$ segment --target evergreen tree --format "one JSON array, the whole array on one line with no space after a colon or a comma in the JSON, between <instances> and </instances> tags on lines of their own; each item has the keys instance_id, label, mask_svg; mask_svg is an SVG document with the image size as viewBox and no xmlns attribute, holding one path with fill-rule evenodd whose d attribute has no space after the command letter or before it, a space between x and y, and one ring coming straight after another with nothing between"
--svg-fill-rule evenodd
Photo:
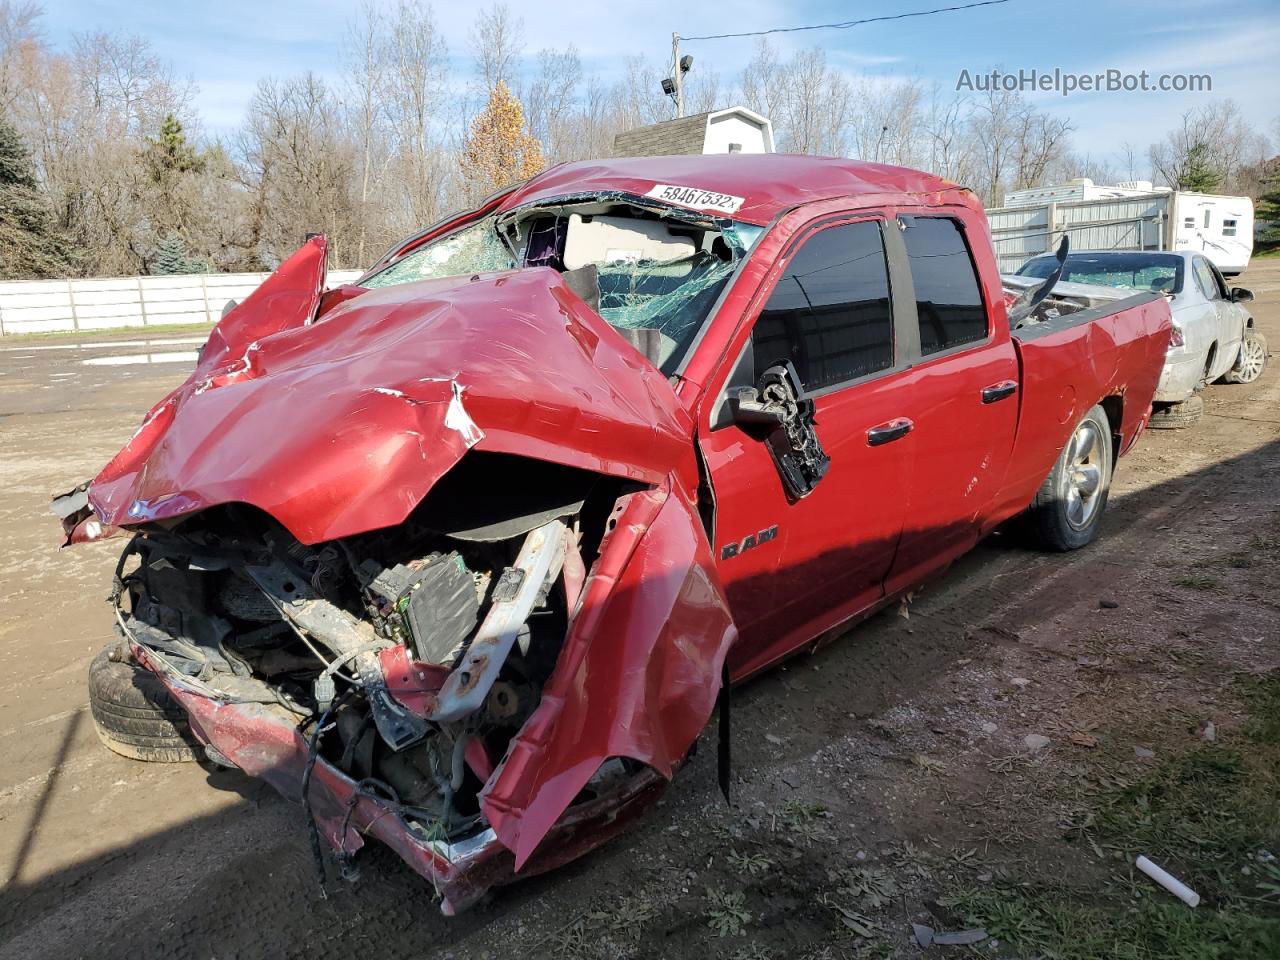
<instances>
[{"instance_id":1,"label":"evergreen tree","mask_svg":"<svg viewBox=\"0 0 1280 960\"><path fill-rule=\"evenodd\" d=\"M1259 239L1262 246L1269 248L1280 246L1280 155L1268 162L1260 193L1256 205L1256 220L1262 228Z\"/></svg>"},{"instance_id":2,"label":"evergreen tree","mask_svg":"<svg viewBox=\"0 0 1280 960\"><path fill-rule=\"evenodd\" d=\"M151 275L167 275L190 274L209 272L209 266L205 261L189 257L185 242L179 235L171 233L163 237L157 244L149 265Z\"/></svg>"},{"instance_id":3,"label":"evergreen tree","mask_svg":"<svg viewBox=\"0 0 1280 960\"><path fill-rule=\"evenodd\" d=\"M30 153L17 131L10 123L0 118L0 279L67 277L75 268L74 248L57 227L51 206L39 187Z\"/></svg>"},{"instance_id":4,"label":"evergreen tree","mask_svg":"<svg viewBox=\"0 0 1280 960\"><path fill-rule=\"evenodd\" d=\"M172 114L168 114L162 123L158 136L146 139L145 157L153 182L162 183L172 175L191 172L198 173L204 170L205 159L188 143L181 122Z\"/></svg>"},{"instance_id":5,"label":"evergreen tree","mask_svg":"<svg viewBox=\"0 0 1280 960\"><path fill-rule=\"evenodd\" d=\"M1205 193L1211 193L1219 189L1222 181L1222 174L1212 163L1209 145L1205 143L1195 143L1188 149L1183 171L1178 180L1177 189Z\"/></svg>"}]
</instances>

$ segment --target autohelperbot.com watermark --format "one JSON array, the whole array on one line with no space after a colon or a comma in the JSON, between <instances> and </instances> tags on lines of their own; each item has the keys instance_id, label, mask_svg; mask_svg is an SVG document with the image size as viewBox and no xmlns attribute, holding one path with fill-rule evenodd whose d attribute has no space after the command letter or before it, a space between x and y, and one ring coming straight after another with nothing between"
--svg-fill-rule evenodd
<instances>
[{"instance_id":1,"label":"autohelperbot.com watermark","mask_svg":"<svg viewBox=\"0 0 1280 960\"><path fill-rule=\"evenodd\" d=\"M1212 92L1212 76L1208 74L1184 73L1154 73L1144 70L1134 72L1112 69L1089 73L1076 73L1056 68L1051 71L1024 68L1014 72L997 70L973 72L962 68L957 80L956 90L971 92L1055 92L1065 97L1078 92Z\"/></svg>"}]
</instances>

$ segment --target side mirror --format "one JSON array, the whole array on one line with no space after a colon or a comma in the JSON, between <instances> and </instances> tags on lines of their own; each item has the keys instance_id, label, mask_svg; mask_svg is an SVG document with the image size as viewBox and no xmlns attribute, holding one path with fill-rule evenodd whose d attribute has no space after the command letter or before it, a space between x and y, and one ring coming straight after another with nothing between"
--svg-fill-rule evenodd
<instances>
[{"instance_id":1,"label":"side mirror","mask_svg":"<svg viewBox=\"0 0 1280 960\"><path fill-rule=\"evenodd\" d=\"M771 404L761 398L760 391L754 387L740 387L731 391L728 398L733 422L740 425L766 425L770 427L776 427L784 423L786 416L785 410L776 404Z\"/></svg>"},{"instance_id":2,"label":"side mirror","mask_svg":"<svg viewBox=\"0 0 1280 960\"><path fill-rule=\"evenodd\" d=\"M769 449L789 497L794 501L809 495L828 470L829 462L815 430L815 403L806 397L797 372L789 361L770 366L761 376L755 387L738 387L730 393L729 402L734 422L744 427L761 426Z\"/></svg>"},{"instance_id":3,"label":"side mirror","mask_svg":"<svg viewBox=\"0 0 1280 960\"><path fill-rule=\"evenodd\" d=\"M1252 302L1254 299L1254 295L1252 291L1245 288L1235 287L1230 290L1230 301L1238 303Z\"/></svg>"}]
</instances>

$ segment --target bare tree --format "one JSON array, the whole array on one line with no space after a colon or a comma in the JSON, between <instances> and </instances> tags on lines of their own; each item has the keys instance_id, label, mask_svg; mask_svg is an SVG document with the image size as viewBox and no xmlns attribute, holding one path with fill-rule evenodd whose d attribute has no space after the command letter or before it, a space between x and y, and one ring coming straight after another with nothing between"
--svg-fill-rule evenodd
<instances>
[{"instance_id":1,"label":"bare tree","mask_svg":"<svg viewBox=\"0 0 1280 960\"><path fill-rule=\"evenodd\" d=\"M1069 121L1035 110L1020 93L1009 91L987 91L976 102L970 124L976 155L975 171L979 193L988 204L999 206L1007 190L1041 185L1054 158L1068 150L1071 126Z\"/></svg>"},{"instance_id":2,"label":"bare tree","mask_svg":"<svg viewBox=\"0 0 1280 960\"><path fill-rule=\"evenodd\" d=\"M740 75L740 85L743 103L775 121L781 117L786 96L782 76L782 68L775 50L766 38L762 37L757 40L754 54Z\"/></svg>"},{"instance_id":3,"label":"bare tree","mask_svg":"<svg viewBox=\"0 0 1280 960\"><path fill-rule=\"evenodd\" d=\"M1065 150L1068 135L1071 129L1069 121L1033 111L1029 105L1021 103L1012 118L1013 139L1011 156L1013 164L1013 188L1020 189L1042 185L1047 168L1054 158Z\"/></svg>"},{"instance_id":4,"label":"bare tree","mask_svg":"<svg viewBox=\"0 0 1280 960\"><path fill-rule=\"evenodd\" d=\"M512 15L506 4L498 3L479 13L472 31L472 45L476 61L477 70L482 80L486 94L500 83L505 83L510 88L515 88L515 75L523 44L523 20Z\"/></svg>"},{"instance_id":5,"label":"bare tree","mask_svg":"<svg viewBox=\"0 0 1280 960\"><path fill-rule=\"evenodd\" d=\"M1121 163L1124 170L1125 179L1132 181L1140 179L1138 172L1139 163L1137 147L1131 142L1127 140L1121 143L1120 154Z\"/></svg>"},{"instance_id":6,"label":"bare tree","mask_svg":"<svg viewBox=\"0 0 1280 960\"><path fill-rule=\"evenodd\" d=\"M925 137L927 144L927 158L923 163L924 167L938 175L959 183L969 183L974 179L976 160L973 141L968 132L971 105L964 97L953 95L945 99L936 85L931 92L925 125Z\"/></svg>"},{"instance_id":7,"label":"bare tree","mask_svg":"<svg viewBox=\"0 0 1280 960\"><path fill-rule=\"evenodd\" d=\"M839 156L847 155L849 144L848 125L852 115L853 95L848 81L838 72L827 66L824 53L818 48L799 52L786 64L777 63L766 43L757 48L757 56L748 66L743 79L743 87L755 89L757 96L766 96L765 83L770 88L764 101L755 101L765 106L775 124L777 136L784 149L794 152Z\"/></svg>"},{"instance_id":8,"label":"bare tree","mask_svg":"<svg viewBox=\"0 0 1280 960\"><path fill-rule=\"evenodd\" d=\"M262 80L250 106L249 117L240 146L245 159L244 182L255 196L253 231L267 263L279 262L301 244L308 232L325 232L329 238L331 263L338 267L353 263L356 211L350 189L356 164L354 149L337 123L337 103L321 79L311 73L284 82Z\"/></svg>"},{"instance_id":9,"label":"bare tree","mask_svg":"<svg viewBox=\"0 0 1280 960\"><path fill-rule=\"evenodd\" d=\"M385 105L388 81L386 41L380 12L370 0L365 0L346 35L344 89L346 116L358 155L357 234L355 241L356 263L364 263L369 232L379 213L373 199L386 164L387 140Z\"/></svg>"},{"instance_id":10,"label":"bare tree","mask_svg":"<svg viewBox=\"0 0 1280 960\"><path fill-rule=\"evenodd\" d=\"M852 154L860 159L903 165L919 165L927 154L927 137L923 134L926 120L923 87L916 81L889 81L866 79L859 84L855 94L858 106L849 123Z\"/></svg>"},{"instance_id":11,"label":"bare tree","mask_svg":"<svg viewBox=\"0 0 1280 960\"><path fill-rule=\"evenodd\" d=\"M1254 131L1245 120L1234 100L1225 100L1185 111L1163 141L1150 146L1149 155L1154 172L1167 186L1185 186L1193 180L1199 181L1197 186L1216 181L1215 189L1233 192L1241 190L1240 174L1245 166L1256 162L1265 152L1268 145L1264 137Z\"/></svg>"},{"instance_id":12,"label":"bare tree","mask_svg":"<svg viewBox=\"0 0 1280 960\"><path fill-rule=\"evenodd\" d=\"M537 68L531 81L524 87L521 95L529 131L542 144L544 156L550 164L577 157L581 148L582 115L576 105L578 90L582 80L582 67L576 48L571 45L563 51L541 50L536 57Z\"/></svg>"},{"instance_id":13,"label":"bare tree","mask_svg":"<svg viewBox=\"0 0 1280 960\"><path fill-rule=\"evenodd\" d=\"M451 167L442 144L445 126L462 118L443 116L448 94L446 85L448 46L435 21L430 7L413 0L401 0L387 40L389 78L385 106L388 125L395 135L394 162L389 176L397 185L401 200L394 206L393 225L398 234L438 219L446 199L447 173Z\"/></svg>"},{"instance_id":14,"label":"bare tree","mask_svg":"<svg viewBox=\"0 0 1280 960\"><path fill-rule=\"evenodd\" d=\"M726 105L723 99L720 74L711 69L699 69L686 75L684 81L684 90L686 113L693 114L710 112Z\"/></svg>"},{"instance_id":15,"label":"bare tree","mask_svg":"<svg viewBox=\"0 0 1280 960\"><path fill-rule=\"evenodd\" d=\"M42 7L32 0L0 0L0 115L10 114L19 98L28 93L37 71L37 63L47 53L38 21L44 12Z\"/></svg>"}]
</instances>

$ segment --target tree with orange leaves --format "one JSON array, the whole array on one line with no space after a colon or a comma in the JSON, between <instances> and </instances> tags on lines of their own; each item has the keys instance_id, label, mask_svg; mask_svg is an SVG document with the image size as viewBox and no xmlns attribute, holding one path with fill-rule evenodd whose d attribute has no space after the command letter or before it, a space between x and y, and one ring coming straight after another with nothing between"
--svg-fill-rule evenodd
<instances>
[{"instance_id":1,"label":"tree with orange leaves","mask_svg":"<svg viewBox=\"0 0 1280 960\"><path fill-rule=\"evenodd\" d=\"M500 80L490 89L488 103L472 123L461 157L461 169L471 194L477 199L512 183L532 177L543 169L544 163L540 142L528 132L522 103L509 89L504 81Z\"/></svg>"}]
</instances>

